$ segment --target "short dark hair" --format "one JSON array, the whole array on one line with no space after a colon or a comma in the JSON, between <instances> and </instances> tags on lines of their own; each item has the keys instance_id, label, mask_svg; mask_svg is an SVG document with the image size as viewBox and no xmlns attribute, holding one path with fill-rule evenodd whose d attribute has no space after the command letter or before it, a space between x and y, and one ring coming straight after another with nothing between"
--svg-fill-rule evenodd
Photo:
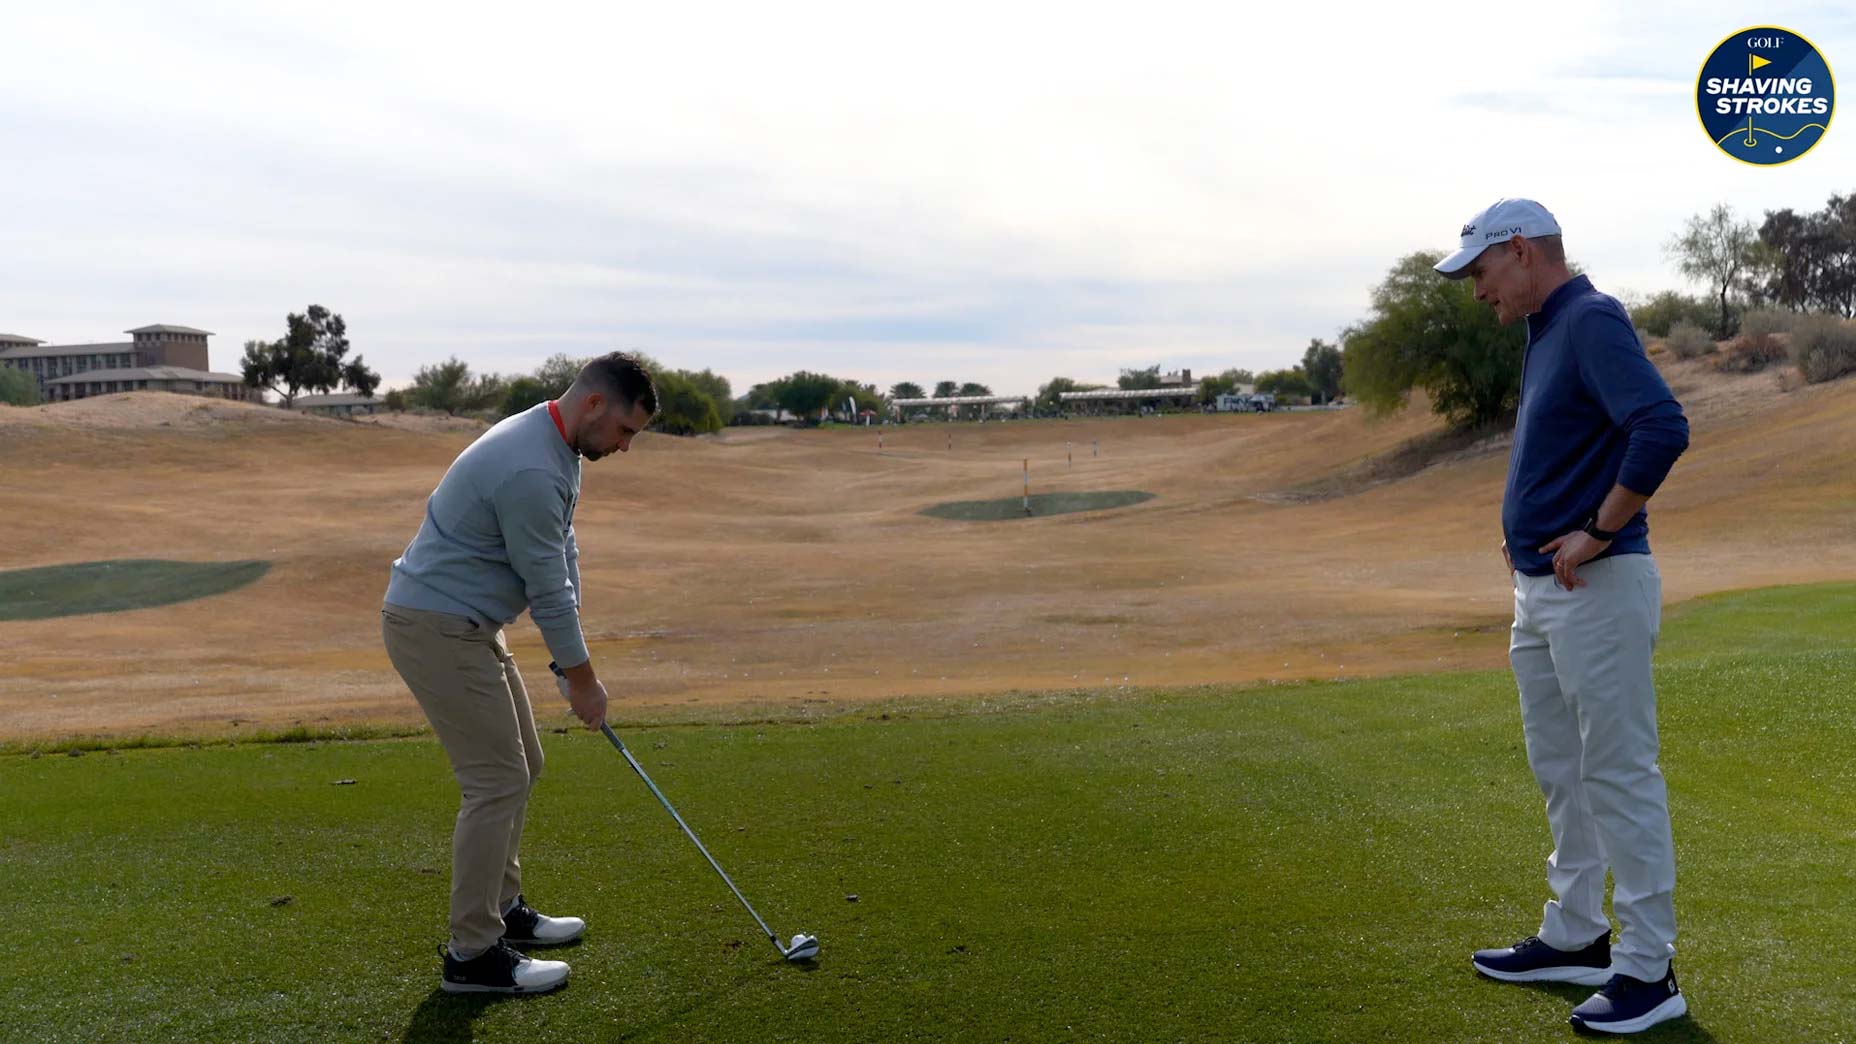
<instances>
[{"instance_id":1,"label":"short dark hair","mask_svg":"<svg viewBox=\"0 0 1856 1044\"><path fill-rule=\"evenodd\" d=\"M621 401L628 407L642 405L648 414L656 415L659 404L656 388L651 376L636 356L622 351L615 351L592 359L583 366L576 381L587 392L597 391L609 398Z\"/></svg>"}]
</instances>

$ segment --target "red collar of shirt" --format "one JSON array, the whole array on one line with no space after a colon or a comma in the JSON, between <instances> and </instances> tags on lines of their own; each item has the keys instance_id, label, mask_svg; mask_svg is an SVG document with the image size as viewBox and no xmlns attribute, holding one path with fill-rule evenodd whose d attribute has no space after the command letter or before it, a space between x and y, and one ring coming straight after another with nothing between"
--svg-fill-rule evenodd
<instances>
[{"instance_id":1,"label":"red collar of shirt","mask_svg":"<svg viewBox=\"0 0 1856 1044\"><path fill-rule=\"evenodd\" d=\"M550 400L547 404L548 411L563 440L571 447L572 442L567 433L562 415L560 411L556 400Z\"/></svg>"}]
</instances>

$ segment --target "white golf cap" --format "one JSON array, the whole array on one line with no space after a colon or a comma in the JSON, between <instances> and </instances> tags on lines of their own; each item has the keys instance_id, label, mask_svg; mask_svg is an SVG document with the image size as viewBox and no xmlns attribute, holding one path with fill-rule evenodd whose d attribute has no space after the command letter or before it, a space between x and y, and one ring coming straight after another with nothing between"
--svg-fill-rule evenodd
<instances>
[{"instance_id":1,"label":"white golf cap","mask_svg":"<svg viewBox=\"0 0 1856 1044\"><path fill-rule=\"evenodd\" d=\"M1467 266L1489 246L1506 241L1517 235L1526 238L1561 234L1561 228L1553 215L1540 204L1532 200L1503 198L1497 201L1475 215L1460 230L1460 248L1433 267L1436 271L1447 278L1457 279L1467 276Z\"/></svg>"}]
</instances>

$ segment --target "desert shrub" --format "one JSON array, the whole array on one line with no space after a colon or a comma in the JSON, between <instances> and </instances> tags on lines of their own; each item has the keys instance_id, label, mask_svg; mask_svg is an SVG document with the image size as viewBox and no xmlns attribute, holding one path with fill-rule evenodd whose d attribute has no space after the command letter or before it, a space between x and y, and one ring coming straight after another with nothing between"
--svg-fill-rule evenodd
<instances>
[{"instance_id":1,"label":"desert shrub","mask_svg":"<svg viewBox=\"0 0 1856 1044\"><path fill-rule=\"evenodd\" d=\"M1777 334L1788 334L1800 317L1799 313L1774 309L1760 309L1746 313L1742 320L1740 331L1741 336L1767 336Z\"/></svg>"},{"instance_id":2,"label":"desert shrub","mask_svg":"<svg viewBox=\"0 0 1856 1044\"><path fill-rule=\"evenodd\" d=\"M1793 360L1807 381L1818 384L1856 371L1856 323L1833 315L1821 314L1801 317L1794 325L1790 338L1790 352Z\"/></svg>"},{"instance_id":3,"label":"desert shrub","mask_svg":"<svg viewBox=\"0 0 1856 1044\"><path fill-rule=\"evenodd\" d=\"M1629 309L1633 324L1641 330L1655 337L1668 337L1675 325L1684 321L1709 330L1719 322L1719 309L1711 302L1672 291L1664 291L1643 302L1635 304Z\"/></svg>"},{"instance_id":4,"label":"desert shrub","mask_svg":"<svg viewBox=\"0 0 1856 1044\"><path fill-rule=\"evenodd\" d=\"M1772 365L1786 361L1789 356L1786 347L1771 333L1753 335L1744 332L1712 359L1714 369L1721 372L1746 373L1759 372Z\"/></svg>"},{"instance_id":5,"label":"desert shrub","mask_svg":"<svg viewBox=\"0 0 1856 1044\"><path fill-rule=\"evenodd\" d=\"M1665 340L1668 349L1681 359L1692 359L1715 351L1716 345L1711 336L1701 327L1686 321L1680 321L1672 326Z\"/></svg>"}]
</instances>

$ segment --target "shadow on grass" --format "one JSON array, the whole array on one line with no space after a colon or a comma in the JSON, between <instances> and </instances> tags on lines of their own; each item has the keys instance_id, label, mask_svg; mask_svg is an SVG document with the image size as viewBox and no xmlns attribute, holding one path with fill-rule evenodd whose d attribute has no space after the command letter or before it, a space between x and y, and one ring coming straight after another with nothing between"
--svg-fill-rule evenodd
<instances>
[{"instance_id":1,"label":"shadow on grass","mask_svg":"<svg viewBox=\"0 0 1856 1044\"><path fill-rule=\"evenodd\" d=\"M470 994L450 994L439 988L434 988L417 1008L400 1040L404 1044L450 1044L474 1040L473 1022L491 1007L507 1002L532 999L521 995L480 993Z\"/></svg>"},{"instance_id":2,"label":"shadow on grass","mask_svg":"<svg viewBox=\"0 0 1856 1044\"><path fill-rule=\"evenodd\" d=\"M1713 1044L1717 1040L1691 1015L1675 1019L1629 1037L1633 1041L1651 1042L1655 1044ZM1551 995L1565 1001L1567 1013L1596 992L1596 987L1567 983L1492 983L1488 985L1516 986ZM1579 1031L1577 1035L1581 1039L1619 1039L1607 1034Z\"/></svg>"},{"instance_id":3,"label":"shadow on grass","mask_svg":"<svg viewBox=\"0 0 1856 1044\"><path fill-rule=\"evenodd\" d=\"M256 582L268 572L271 563L258 560L226 562L193 562L130 559L79 563L0 572L0 621L35 620L100 613L119 612L169 605L224 594Z\"/></svg>"}]
</instances>

